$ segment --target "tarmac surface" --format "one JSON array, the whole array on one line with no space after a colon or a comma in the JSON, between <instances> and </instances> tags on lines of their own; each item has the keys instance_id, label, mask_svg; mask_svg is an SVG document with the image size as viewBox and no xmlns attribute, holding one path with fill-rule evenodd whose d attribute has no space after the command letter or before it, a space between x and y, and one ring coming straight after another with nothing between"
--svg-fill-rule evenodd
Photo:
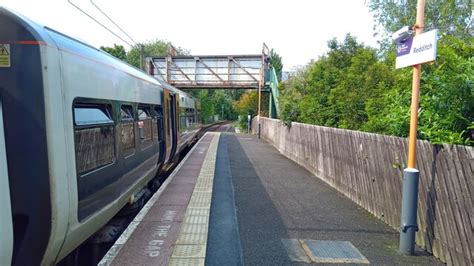
<instances>
[{"instance_id":1,"label":"tarmac surface","mask_svg":"<svg viewBox=\"0 0 474 266\"><path fill-rule=\"evenodd\" d=\"M206 258L206 265L309 265L290 260L284 244L285 239L323 240L350 241L372 265L443 265L440 261L425 252L417 250L416 256L405 256L398 254L398 232L390 227L294 162L282 155L274 148L263 140L258 140L255 136L242 134L221 133L217 155Z\"/></svg>"},{"instance_id":2,"label":"tarmac surface","mask_svg":"<svg viewBox=\"0 0 474 266\"><path fill-rule=\"evenodd\" d=\"M222 133L206 133L134 219L98 265L309 265L316 262L329 265L352 265L356 264L389 265L442 265L441 261L418 249L415 256L403 256L398 253L398 232L381 221L299 165L279 153L274 147L252 135L231 133L234 127L225 123L212 129Z\"/></svg>"}]
</instances>

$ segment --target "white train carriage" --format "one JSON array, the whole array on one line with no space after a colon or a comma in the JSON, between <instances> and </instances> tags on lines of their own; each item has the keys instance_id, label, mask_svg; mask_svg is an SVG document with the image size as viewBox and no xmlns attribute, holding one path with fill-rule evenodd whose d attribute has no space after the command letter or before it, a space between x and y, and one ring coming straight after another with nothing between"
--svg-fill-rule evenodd
<instances>
[{"instance_id":1,"label":"white train carriage","mask_svg":"<svg viewBox=\"0 0 474 266\"><path fill-rule=\"evenodd\" d=\"M166 84L161 83L137 69L95 48L35 23L4 8L0 8L0 44L8 49L9 66L0 67L0 171L1 206L0 233L2 239L0 265L11 259L14 265L52 264L58 262L87 239L128 203L156 176L160 169L175 161L177 152L195 137L196 110L194 101L189 96ZM180 124L180 104L185 109L186 123ZM180 130L190 135L180 141Z\"/></svg>"}]
</instances>

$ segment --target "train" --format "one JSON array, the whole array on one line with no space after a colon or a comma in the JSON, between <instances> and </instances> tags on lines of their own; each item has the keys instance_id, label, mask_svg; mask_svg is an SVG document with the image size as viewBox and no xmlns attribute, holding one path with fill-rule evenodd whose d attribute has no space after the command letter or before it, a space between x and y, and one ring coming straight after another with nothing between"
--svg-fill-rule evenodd
<instances>
[{"instance_id":1,"label":"train","mask_svg":"<svg viewBox=\"0 0 474 266\"><path fill-rule=\"evenodd\" d=\"M0 7L0 242L0 265L50 265L58 263L90 237L123 208L138 201L150 185L159 182L160 174L177 162L180 152L198 139L201 129L198 101L189 95L98 49L47 27L40 25L13 11Z\"/></svg>"}]
</instances>

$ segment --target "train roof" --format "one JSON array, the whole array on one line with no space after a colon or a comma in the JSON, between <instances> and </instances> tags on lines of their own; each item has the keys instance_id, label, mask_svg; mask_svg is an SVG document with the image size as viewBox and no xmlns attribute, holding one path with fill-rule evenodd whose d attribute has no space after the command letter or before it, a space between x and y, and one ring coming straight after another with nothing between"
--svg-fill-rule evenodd
<instances>
[{"instance_id":1,"label":"train roof","mask_svg":"<svg viewBox=\"0 0 474 266\"><path fill-rule=\"evenodd\" d=\"M81 56L98 63L104 64L128 74L132 76L160 86L173 92L186 95L188 97L193 98L192 96L170 85L163 81L158 80L139 69L91 45L50 28L39 24L16 12L0 6L0 17L5 16L15 22L15 28L3 29L1 30L21 32L22 30L26 30L34 36L34 40L0 40L0 43L22 43L27 42L54 47L60 50Z\"/></svg>"}]
</instances>

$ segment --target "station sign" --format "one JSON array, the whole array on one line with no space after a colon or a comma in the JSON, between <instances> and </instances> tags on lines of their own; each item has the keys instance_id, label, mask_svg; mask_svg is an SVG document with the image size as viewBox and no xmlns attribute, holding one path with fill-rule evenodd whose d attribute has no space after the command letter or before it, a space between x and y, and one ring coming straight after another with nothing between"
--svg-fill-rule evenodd
<instances>
[{"instance_id":1,"label":"station sign","mask_svg":"<svg viewBox=\"0 0 474 266\"><path fill-rule=\"evenodd\" d=\"M414 37L406 40L397 44L396 69L428 62L435 61L437 52L437 42L438 30L436 29L421 34Z\"/></svg>"}]
</instances>

